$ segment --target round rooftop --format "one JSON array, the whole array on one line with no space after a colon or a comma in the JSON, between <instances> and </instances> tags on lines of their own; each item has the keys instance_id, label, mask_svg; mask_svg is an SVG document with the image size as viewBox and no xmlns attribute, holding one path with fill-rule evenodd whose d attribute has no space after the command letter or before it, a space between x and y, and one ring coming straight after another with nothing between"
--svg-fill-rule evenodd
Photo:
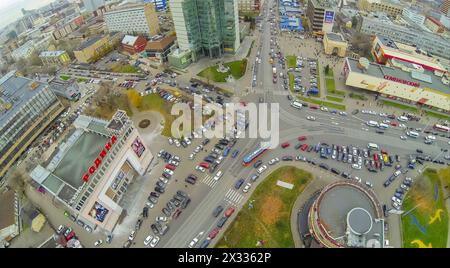
<instances>
[{"instance_id":1,"label":"round rooftop","mask_svg":"<svg viewBox=\"0 0 450 268\"><path fill-rule=\"evenodd\" d=\"M347 225L352 232L358 235L360 235L367 234L372 228L372 218L369 212L362 208L358 207L353 209L347 214Z\"/></svg>"}]
</instances>

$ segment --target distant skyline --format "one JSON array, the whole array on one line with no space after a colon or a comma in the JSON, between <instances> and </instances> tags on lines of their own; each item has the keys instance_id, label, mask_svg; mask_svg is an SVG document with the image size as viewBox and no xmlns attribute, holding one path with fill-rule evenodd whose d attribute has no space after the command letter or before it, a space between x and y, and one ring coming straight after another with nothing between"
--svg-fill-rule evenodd
<instances>
[{"instance_id":1,"label":"distant skyline","mask_svg":"<svg viewBox=\"0 0 450 268\"><path fill-rule=\"evenodd\" d=\"M27 10L39 8L44 6L55 1L56 0L0 0L0 29L4 28L4 27L18 19L24 16L21 11L22 8L28 9Z\"/></svg>"}]
</instances>

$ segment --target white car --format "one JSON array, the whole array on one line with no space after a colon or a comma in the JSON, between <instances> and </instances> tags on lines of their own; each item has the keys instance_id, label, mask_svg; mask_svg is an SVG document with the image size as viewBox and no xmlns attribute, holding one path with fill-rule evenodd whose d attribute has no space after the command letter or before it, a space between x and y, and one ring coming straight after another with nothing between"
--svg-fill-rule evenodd
<instances>
[{"instance_id":1,"label":"white car","mask_svg":"<svg viewBox=\"0 0 450 268\"><path fill-rule=\"evenodd\" d=\"M373 188L373 184L369 181L367 181L365 182L366 186L368 186L369 188Z\"/></svg>"},{"instance_id":2,"label":"white car","mask_svg":"<svg viewBox=\"0 0 450 268\"><path fill-rule=\"evenodd\" d=\"M402 204L402 200L401 200L398 198L394 196L392 198L393 203L398 203L400 206Z\"/></svg>"},{"instance_id":3,"label":"white car","mask_svg":"<svg viewBox=\"0 0 450 268\"><path fill-rule=\"evenodd\" d=\"M394 201L392 205L395 209L400 210L401 209L401 205L395 202Z\"/></svg>"},{"instance_id":4,"label":"white car","mask_svg":"<svg viewBox=\"0 0 450 268\"><path fill-rule=\"evenodd\" d=\"M313 116L307 116L306 119L311 121L315 121L317 119Z\"/></svg>"},{"instance_id":5,"label":"white car","mask_svg":"<svg viewBox=\"0 0 450 268\"><path fill-rule=\"evenodd\" d=\"M247 183L245 187L243 188L243 192L246 193L248 192L251 187L251 183Z\"/></svg>"},{"instance_id":6,"label":"white car","mask_svg":"<svg viewBox=\"0 0 450 268\"><path fill-rule=\"evenodd\" d=\"M202 148L199 146L197 146L194 150L195 153L199 153Z\"/></svg>"},{"instance_id":7,"label":"white car","mask_svg":"<svg viewBox=\"0 0 450 268\"><path fill-rule=\"evenodd\" d=\"M323 105L320 109L321 111L328 112L328 108L327 107L323 107Z\"/></svg>"},{"instance_id":8,"label":"white car","mask_svg":"<svg viewBox=\"0 0 450 268\"><path fill-rule=\"evenodd\" d=\"M158 245L159 240L159 236L156 236L156 234L152 241L151 243L150 241L150 246L153 248L157 246L155 245Z\"/></svg>"},{"instance_id":9,"label":"white car","mask_svg":"<svg viewBox=\"0 0 450 268\"><path fill-rule=\"evenodd\" d=\"M147 237L144 241L144 245L147 246L149 245L153 238L153 237L154 236L151 235L147 236Z\"/></svg>"},{"instance_id":10,"label":"white car","mask_svg":"<svg viewBox=\"0 0 450 268\"><path fill-rule=\"evenodd\" d=\"M263 165L259 168L258 168L257 172L260 174L262 174L267 168L267 166L265 165Z\"/></svg>"},{"instance_id":11,"label":"white car","mask_svg":"<svg viewBox=\"0 0 450 268\"><path fill-rule=\"evenodd\" d=\"M361 165L359 165L355 163L356 164L352 164L352 168L355 169L360 170L361 169Z\"/></svg>"},{"instance_id":12,"label":"white car","mask_svg":"<svg viewBox=\"0 0 450 268\"><path fill-rule=\"evenodd\" d=\"M163 182L165 184L166 184L170 181L169 180L163 177L159 177L159 180Z\"/></svg>"},{"instance_id":13,"label":"white car","mask_svg":"<svg viewBox=\"0 0 450 268\"><path fill-rule=\"evenodd\" d=\"M166 168L163 170L166 174L167 173L172 176L173 176L174 172L171 170Z\"/></svg>"},{"instance_id":14,"label":"white car","mask_svg":"<svg viewBox=\"0 0 450 268\"><path fill-rule=\"evenodd\" d=\"M188 159L193 160L195 158L195 154L193 153L191 153L188 158Z\"/></svg>"},{"instance_id":15,"label":"white car","mask_svg":"<svg viewBox=\"0 0 450 268\"><path fill-rule=\"evenodd\" d=\"M347 113L345 112L340 112L338 113L342 116L347 116Z\"/></svg>"},{"instance_id":16,"label":"white car","mask_svg":"<svg viewBox=\"0 0 450 268\"><path fill-rule=\"evenodd\" d=\"M174 142L172 138L168 138L168 141L171 146Z\"/></svg>"},{"instance_id":17,"label":"white car","mask_svg":"<svg viewBox=\"0 0 450 268\"><path fill-rule=\"evenodd\" d=\"M135 237L136 233L136 231L132 231L129 236L128 239L131 241L133 241Z\"/></svg>"},{"instance_id":18,"label":"white car","mask_svg":"<svg viewBox=\"0 0 450 268\"><path fill-rule=\"evenodd\" d=\"M379 116L383 117L387 117L387 114L385 113L379 113Z\"/></svg>"},{"instance_id":19,"label":"white car","mask_svg":"<svg viewBox=\"0 0 450 268\"><path fill-rule=\"evenodd\" d=\"M214 179L215 180L217 181L222 177L223 173L222 171L218 171L215 176Z\"/></svg>"},{"instance_id":20,"label":"white car","mask_svg":"<svg viewBox=\"0 0 450 268\"><path fill-rule=\"evenodd\" d=\"M279 158L275 158L271 159L268 163L270 165L272 165L279 162L280 161Z\"/></svg>"},{"instance_id":21,"label":"white car","mask_svg":"<svg viewBox=\"0 0 450 268\"><path fill-rule=\"evenodd\" d=\"M167 222L168 218L164 216L160 216L156 218L156 221Z\"/></svg>"},{"instance_id":22,"label":"white car","mask_svg":"<svg viewBox=\"0 0 450 268\"><path fill-rule=\"evenodd\" d=\"M60 233L64 230L64 226L63 225L59 225L59 227L57 229L57 234L62 234Z\"/></svg>"},{"instance_id":23,"label":"white car","mask_svg":"<svg viewBox=\"0 0 450 268\"><path fill-rule=\"evenodd\" d=\"M195 170L199 171L203 173L207 170L205 168L198 165L195 167Z\"/></svg>"},{"instance_id":24,"label":"white car","mask_svg":"<svg viewBox=\"0 0 450 268\"><path fill-rule=\"evenodd\" d=\"M220 156L219 156L215 162L218 164L220 164L224 158L222 155Z\"/></svg>"},{"instance_id":25,"label":"white car","mask_svg":"<svg viewBox=\"0 0 450 268\"><path fill-rule=\"evenodd\" d=\"M175 160L171 160L167 163L174 165L175 166L179 166L179 162Z\"/></svg>"},{"instance_id":26,"label":"white car","mask_svg":"<svg viewBox=\"0 0 450 268\"><path fill-rule=\"evenodd\" d=\"M148 201L147 200L146 206L150 209L152 209L154 206L154 204Z\"/></svg>"},{"instance_id":27,"label":"white car","mask_svg":"<svg viewBox=\"0 0 450 268\"><path fill-rule=\"evenodd\" d=\"M180 147L181 145L178 139L175 139L174 142L176 146L176 147Z\"/></svg>"},{"instance_id":28,"label":"white car","mask_svg":"<svg viewBox=\"0 0 450 268\"><path fill-rule=\"evenodd\" d=\"M99 240L97 240L94 244L95 248L96 247L100 246L103 242L101 239Z\"/></svg>"},{"instance_id":29,"label":"white car","mask_svg":"<svg viewBox=\"0 0 450 268\"><path fill-rule=\"evenodd\" d=\"M191 140L189 138L185 137L184 140L189 146L191 144Z\"/></svg>"},{"instance_id":30,"label":"white car","mask_svg":"<svg viewBox=\"0 0 450 268\"><path fill-rule=\"evenodd\" d=\"M360 178L356 176L355 176L352 178L360 183L362 182L361 178Z\"/></svg>"},{"instance_id":31,"label":"white car","mask_svg":"<svg viewBox=\"0 0 450 268\"><path fill-rule=\"evenodd\" d=\"M401 140L406 140L408 138L406 136L402 135L400 137Z\"/></svg>"},{"instance_id":32,"label":"white car","mask_svg":"<svg viewBox=\"0 0 450 268\"><path fill-rule=\"evenodd\" d=\"M192 248L198 243L199 239L198 238L194 238L190 243L188 246L188 248Z\"/></svg>"}]
</instances>

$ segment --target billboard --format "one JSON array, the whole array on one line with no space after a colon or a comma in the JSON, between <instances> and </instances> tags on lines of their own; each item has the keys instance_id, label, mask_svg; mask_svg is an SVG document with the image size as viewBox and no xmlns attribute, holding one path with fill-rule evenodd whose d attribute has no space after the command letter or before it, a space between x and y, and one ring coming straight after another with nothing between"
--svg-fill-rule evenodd
<instances>
[{"instance_id":1,"label":"billboard","mask_svg":"<svg viewBox=\"0 0 450 268\"><path fill-rule=\"evenodd\" d=\"M325 23L333 23L334 19L334 11L325 11L324 22Z\"/></svg>"},{"instance_id":2,"label":"billboard","mask_svg":"<svg viewBox=\"0 0 450 268\"><path fill-rule=\"evenodd\" d=\"M141 142L139 138L136 138L132 145L132 148L135 153L138 157L141 157L144 151L145 151L145 147L142 142Z\"/></svg>"}]
</instances>

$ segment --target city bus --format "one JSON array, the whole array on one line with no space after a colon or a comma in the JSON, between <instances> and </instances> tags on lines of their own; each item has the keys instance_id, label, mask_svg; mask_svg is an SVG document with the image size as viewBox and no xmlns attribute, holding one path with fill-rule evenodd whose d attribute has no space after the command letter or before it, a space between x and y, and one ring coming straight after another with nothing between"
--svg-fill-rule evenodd
<instances>
[{"instance_id":1,"label":"city bus","mask_svg":"<svg viewBox=\"0 0 450 268\"><path fill-rule=\"evenodd\" d=\"M261 147L247 155L243 158L243 166L248 166L259 157L267 151L270 146L268 144L267 146Z\"/></svg>"},{"instance_id":2,"label":"city bus","mask_svg":"<svg viewBox=\"0 0 450 268\"><path fill-rule=\"evenodd\" d=\"M433 127L434 129L444 132L450 132L450 127L448 126L437 124L436 123Z\"/></svg>"}]
</instances>

